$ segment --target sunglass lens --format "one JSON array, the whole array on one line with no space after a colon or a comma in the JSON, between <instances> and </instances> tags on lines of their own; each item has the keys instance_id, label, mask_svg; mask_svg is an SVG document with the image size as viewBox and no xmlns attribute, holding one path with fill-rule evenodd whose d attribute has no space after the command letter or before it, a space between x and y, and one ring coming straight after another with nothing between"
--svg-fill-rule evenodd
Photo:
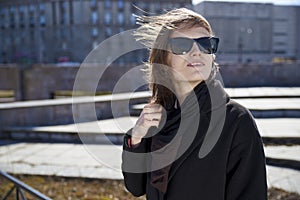
<instances>
[{"instance_id":1,"label":"sunglass lens","mask_svg":"<svg viewBox=\"0 0 300 200\"><path fill-rule=\"evenodd\" d=\"M192 39L186 38L171 38L170 43L171 49L173 53L177 55L181 55L185 54L191 50L192 46L194 41Z\"/></svg>"},{"instance_id":2,"label":"sunglass lens","mask_svg":"<svg viewBox=\"0 0 300 200\"><path fill-rule=\"evenodd\" d=\"M212 52L210 53L216 53L218 48L219 38L212 38L210 39L211 43L211 50Z\"/></svg>"},{"instance_id":3,"label":"sunglass lens","mask_svg":"<svg viewBox=\"0 0 300 200\"><path fill-rule=\"evenodd\" d=\"M213 38L206 37L202 38L196 39L197 44L201 51L207 54L213 54L217 52L217 50L219 39L217 38Z\"/></svg>"}]
</instances>

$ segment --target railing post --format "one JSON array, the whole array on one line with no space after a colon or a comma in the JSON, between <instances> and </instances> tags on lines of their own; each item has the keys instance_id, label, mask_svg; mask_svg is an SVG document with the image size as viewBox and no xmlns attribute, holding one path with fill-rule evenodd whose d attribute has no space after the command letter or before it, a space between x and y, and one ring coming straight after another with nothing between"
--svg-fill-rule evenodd
<instances>
[{"instance_id":1,"label":"railing post","mask_svg":"<svg viewBox=\"0 0 300 200\"><path fill-rule=\"evenodd\" d=\"M3 199L4 200L11 194L14 188L16 188L16 199L19 200L19 195L21 195L22 200L26 200L25 196L22 190L22 189L27 192L41 200L50 200L52 199L48 197L36 190L27 185L19 180L8 174L0 170L0 175L2 176L11 182L14 183L14 187L7 193Z\"/></svg>"},{"instance_id":2,"label":"railing post","mask_svg":"<svg viewBox=\"0 0 300 200\"><path fill-rule=\"evenodd\" d=\"M6 200L8 196L12 193L12 191L16 188L15 185L6 193L6 194L2 199L2 200Z\"/></svg>"}]
</instances>

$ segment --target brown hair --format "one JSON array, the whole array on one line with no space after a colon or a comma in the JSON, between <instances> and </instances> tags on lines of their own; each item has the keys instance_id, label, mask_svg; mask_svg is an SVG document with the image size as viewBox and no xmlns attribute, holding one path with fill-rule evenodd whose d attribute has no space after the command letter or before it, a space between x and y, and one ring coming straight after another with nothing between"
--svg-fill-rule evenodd
<instances>
[{"instance_id":1,"label":"brown hair","mask_svg":"<svg viewBox=\"0 0 300 200\"><path fill-rule=\"evenodd\" d=\"M181 28L190 28L199 26L205 28L212 36L213 33L210 25L206 19L201 15L195 12L185 8L180 8L172 10L161 15L153 16L137 16L137 21L141 26L136 30L135 35L137 41L139 41L149 48L150 54L146 64L147 68L149 87L152 93L151 101L158 103L165 107L167 109L174 105L176 98L172 84L170 71L167 66L168 46L168 40L172 31ZM213 64L213 69L209 79L213 79L217 71L217 65Z\"/></svg>"}]
</instances>

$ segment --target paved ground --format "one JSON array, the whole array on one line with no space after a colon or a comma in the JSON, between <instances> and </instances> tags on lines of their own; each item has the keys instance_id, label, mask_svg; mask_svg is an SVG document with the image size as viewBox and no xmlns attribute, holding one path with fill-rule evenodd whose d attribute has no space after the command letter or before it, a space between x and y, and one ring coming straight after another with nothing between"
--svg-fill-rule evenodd
<instances>
[{"instance_id":1,"label":"paved ground","mask_svg":"<svg viewBox=\"0 0 300 200\"><path fill-rule=\"evenodd\" d=\"M112 120L107 120L77 124L63 125L43 127L13 127L16 135L23 137L27 137L26 132L31 134L36 133L51 133L72 134L76 135L78 131L83 135L93 135L96 137L90 137L94 141L102 141L102 145L89 144L83 145L79 144L47 143L17 143L7 144L1 140L0 144L5 144L0 146L0 169L11 173L30 174L52 175L74 177L83 177L113 179L122 179L122 175L120 170L121 160L121 145L108 145L103 143L104 134L114 135L119 138L134 124L137 118L135 117L128 118L125 117ZM258 108L263 104L262 109L288 109L299 110L300 100L300 88L267 88L228 88L227 91L232 97L239 98L238 101L248 107ZM262 136L266 138L300 138L300 118L260 118L256 120ZM300 171L296 170L271 166L267 166L268 178L268 185L281 188L290 191L300 193ZM299 165L300 159L300 146L266 146L265 150L267 158L294 161ZM15 106L15 104L1 104L0 108L7 109L7 106ZM32 102L26 102L26 106L37 106ZM150 95L148 93L138 94L144 96ZM71 103L64 100L58 100L64 103ZM118 98L129 98L125 95ZM255 100L249 98L252 97L259 98ZM269 97L277 97L275 100ZM23 104L18 106L24 106ZM80 100L85 101L85 99Z\"/></svg>"},{"instance_id":2,"label":"paved ground","mask_svg":"<svg viewBox=\"0 0 300 200\"><path fill-rule=\"evenodd\" d=\"M106 179L122 179L122 175L120 170L121 158L121 146L109 145L91 145L69 144L32 143L18 143L2 146L0 146L0 168L5 171L20 174L30 174L51 175L71 177L105 178Z\"/></svg>"},{"instance_id":3,"label":"paved ground","mask_svg":"<svg viewBox=\"0 0 300 200\"><path fill-rule=\"evenodd\" d=\"M0 169L11 173L24 174L31 174L50 175L72 177L85 177L94 178L117 179L122 179L122 175L120 170L121 160L121 145L87 145L73 144L25 143L17 143L8 145L0 146ZM300 181L300 171L289 169L269 166L267 167L268 177L268 183L269 187L278 187L290 191L300 193L300 189L299 185ZM300 146L295 147L266 147L266 156L278 158L288 158L300 161L298 154L294 152L299 152Z\"/></svg>"},{"instance_id":4,"label":"paved ground","mask_svg":"<svg viewBox=\"0 0 300 200\"><path fill-rule=\"evenodd\" d=\"M86 123L44 127L27 127L27 131L31 132L68 133L77 134L78 130L81 136L86 135L93 135L88 137L95 142L101 143L101 145L95 145L84 143L88 145L73 144L21 143L0 146L0 169L13 173L51 175L73 177L105 178L110 179L122 179L122 175L120 170L121 158L121 146L115 145L105 145L108 141L104 133L109 133L109 135L117 135L120 144L123 133L137 121L137 117L121 117L123 118L112 119ZM283 138L287 137L296 138L300 138L300 119L294 118L269 118L267 119L256 119L256 121L262 137L273 138ZM271 166L268 166L268 185L281 188L288 191L300 193L300 171L296 170ZM265 146L266 157L273 159L284 159L284 165L289 166L291 162L294 165L293 161L299 161L296 164L299 170L300 154L300 146Z\"/></svg>"}]
</instances>

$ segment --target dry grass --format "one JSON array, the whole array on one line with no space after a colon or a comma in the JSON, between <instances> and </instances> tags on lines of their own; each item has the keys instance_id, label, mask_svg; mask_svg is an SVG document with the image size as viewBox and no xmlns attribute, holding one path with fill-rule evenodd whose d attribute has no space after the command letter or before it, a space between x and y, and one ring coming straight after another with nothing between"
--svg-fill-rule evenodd
<instances>
[{"instance_id":1,"label":"dry grass","mask_svg":"<svg viewBox=\"0 0 300 200\"><path fill-rule=\"evenodd\" d=\"M146 199L144 198L135 198L128 193L124 188L123 181L119 180L103 180L97 179L75 178L54 177L46 176L38 176L20 175L16 175L17 178L22 181L44 194L56 200L121 200ZM273 188L268 191L269 200L299 200L300 196L294 193L289 193L279 189ZM13 185L4 178L0 177L0 199ZM37 199L27 194L26 195L27 199L32 200ZM11 200L15 199L15 195L11 195L13 196L8 199Z\"/></svg>"}]
</instances>

